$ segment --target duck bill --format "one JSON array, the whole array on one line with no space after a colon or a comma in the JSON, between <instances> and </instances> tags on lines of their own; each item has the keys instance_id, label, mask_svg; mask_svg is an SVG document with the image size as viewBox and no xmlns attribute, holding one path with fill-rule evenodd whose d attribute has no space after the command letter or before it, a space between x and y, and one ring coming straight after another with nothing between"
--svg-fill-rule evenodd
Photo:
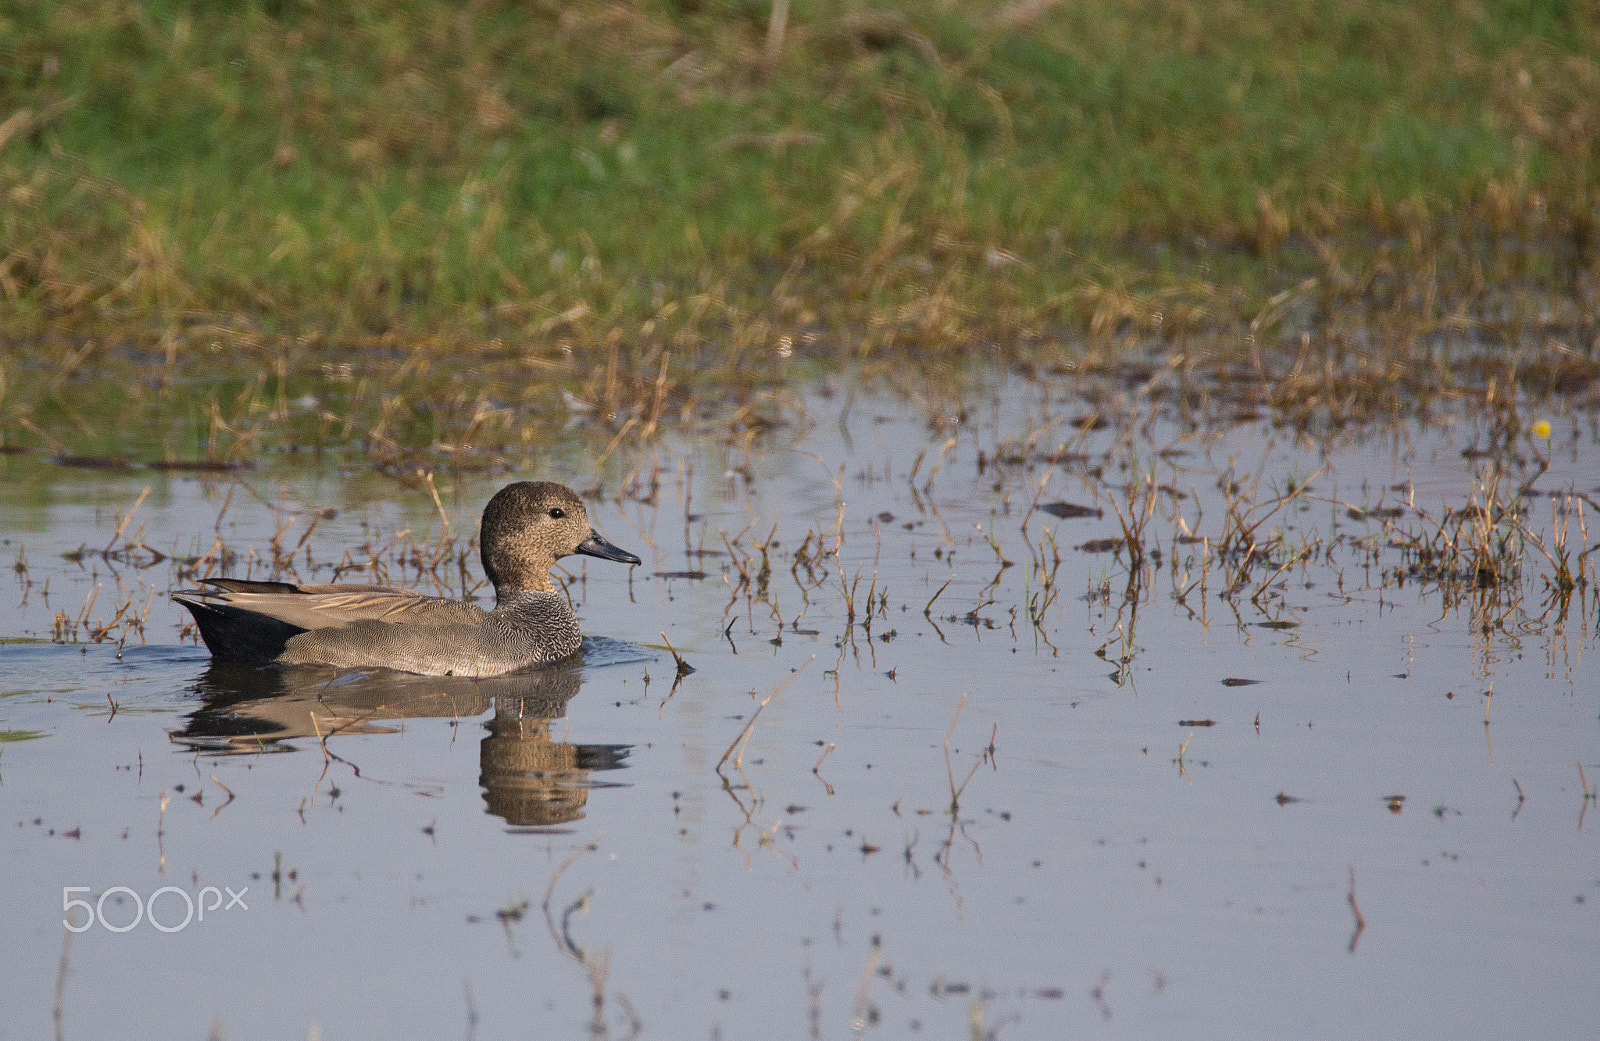
<instances>
[{"instance_id":1,"label":"duck bill","mask_svg":"<svg viewBox=\"0 0 1600 1041\"><path fill-rule=\"evenodd\" d=\"M637 565L643 563L639 557L611 543L591 528L590 535L575 548L578 553L632 565Z\"/></svg>"}]
</instances>

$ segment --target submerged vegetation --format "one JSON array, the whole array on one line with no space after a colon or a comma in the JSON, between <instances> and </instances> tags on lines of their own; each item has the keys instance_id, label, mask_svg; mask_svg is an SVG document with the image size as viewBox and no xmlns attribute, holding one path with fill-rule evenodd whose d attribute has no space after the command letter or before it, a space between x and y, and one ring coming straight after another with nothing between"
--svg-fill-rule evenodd
<instances>
[{"instance_id":1,"label":"submerged vegetation","mask_svg":"<svg viewBox=\"0 0 1600 1041\"><path fill-rule=\"evenodd\" d=\"M0 440L70 455L138 449L148 458L240 461L267 447L360 445L382 465L431 446L447 466L467 448L539 441L576 412L598 450L707 413L740 429L778 418L767 392L796 366L912 361L935 377L991 359L1084 372L1138 360L1249 381L1291 423L1336 424L1457 396L1511 409L1520 393L1592 396L1597 371L1597 207L1600 203L1600 17L1586 4L1092 2L879 3L712 0L455 5L389 2L329 6L273 0L227 11L171 2L14 3L0 17L0 337L4 337Z\"/></svg>"}]
</instances>

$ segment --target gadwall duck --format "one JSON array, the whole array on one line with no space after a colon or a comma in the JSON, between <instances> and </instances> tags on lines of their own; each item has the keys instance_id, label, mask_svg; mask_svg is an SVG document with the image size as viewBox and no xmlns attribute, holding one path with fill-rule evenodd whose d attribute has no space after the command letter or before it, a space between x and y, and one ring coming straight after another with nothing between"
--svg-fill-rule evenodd
<instances>
[{"instance_id":1,"label":"gadwall duck","mask_svg":"<svg viewBox=\"0 0 1600 1041\"><path fill-rule=\"evenodd\" d=\"M470 603L381 586L346 584L298 585L284 582L219 579L203 580L211 589L176 592L172 598L190 610L213 657L220 660L348 668L381 667L429 675L494 676L564 658L578 650L582 637L567 597L557 590L549 572L558 558L575 553L636 565L640 558L610 543L591 527L582 501L572 490L553 482L518 482L501 489L486 505L481 523L480 554L486 575L496 590L496 607L489 611Z\"/></svg>"}]
</instances>

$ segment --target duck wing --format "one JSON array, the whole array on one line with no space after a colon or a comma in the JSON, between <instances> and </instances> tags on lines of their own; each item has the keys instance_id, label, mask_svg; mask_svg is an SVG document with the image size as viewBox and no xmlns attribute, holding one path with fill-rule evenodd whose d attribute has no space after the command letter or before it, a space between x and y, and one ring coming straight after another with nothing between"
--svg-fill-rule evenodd
<instances>
[{"instance_id":1,"label":"duck wing","mask_svg":"<svg viewBox=\"0 0 1600 1041\"><path fill-rule=\"evenodd\" d=\"M361 585L310 585L230 579L205 580L213 588L175 592L172 598L191 610L209 649L220 659L269 662L281 654L288 640L301 632L338 629L360 622L401 623L408 629L482 625L489 613L472 604L383 586Z\"/></svg>"},{"instance_id":2,"label":"duck wing","mask_svg":"<svg viewBox=\"0 0 1600 1041\"><path fill-rule=\"evenodd\" d=\"M229 579L204 580L211 589L175 594L186 605L190 595L206 598L210 606L275 620L301 630L340 628L357 621L370 620L421 626L480 624L489 613L473 604L385 586L348 584L295 585L290 583Z\"/></svg>"}]
</instances>

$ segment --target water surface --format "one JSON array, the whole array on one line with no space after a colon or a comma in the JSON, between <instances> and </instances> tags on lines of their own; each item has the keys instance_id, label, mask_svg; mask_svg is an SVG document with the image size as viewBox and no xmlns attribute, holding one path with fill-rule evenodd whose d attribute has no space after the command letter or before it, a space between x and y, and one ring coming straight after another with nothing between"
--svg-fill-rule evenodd
<instances>
[{"instance_id":1,"label":"water surface","mask_svg":"<svg viewBox=\"0 0 1600 1041\"><path fill-rule=\"evenodd\" d=\"M602 490L591 514L607 537L645 558L639 569L574 558L568 587L589 638L581 662L492 682L214 666L167 597L187 559L218 553L230 574L265 576L287 557L302 580L385 580L458 595L482 581L463 539L504 474L436 474L449 533L425 491L342 461L265 460L240 475L81 470L30 456L0 457L9 490L0 508L16 579L0 608L0 802L5 1036L546 1037L1587 1036L1600 1011L1588 968L1600 929L1600 851L1585 785L1600 783L1600 692L1593 588L1553 599L1533 550L1521 575L1490 592L1403 573L1402 535L1473 501L1492 431L1470 418L1308 437L1258 418L1196 426L1136 398L1098 429L1072 386L1008 379L957 402L914 402L834 383L804 399L804 420L763 433L670 440L593 464L571 450L530 457L516 473ZM1284 505L1259 531L1270 551L1230 590L1225 563L1201 558L1225 526L1229 486L1247 483L1260 503L1310 480L1311 493ZM1551 545L1552 490L1594 491L1594 426L1559 415L1527 520ZM1118 536L1129 480L1148 470L1161 485L1137 582L1122 552L1082 548ZM209 887L247 895L169 932L135 918L135 898L170 928ZM63 899L99 901L102 918L64 944ZM1536 470L1527 440L1500 455L1511 483ZM1061 502L1102 511L1064 519L1034 507ZM695 670L680 678L662 634Z\"/></svg>"}]
</instances>

